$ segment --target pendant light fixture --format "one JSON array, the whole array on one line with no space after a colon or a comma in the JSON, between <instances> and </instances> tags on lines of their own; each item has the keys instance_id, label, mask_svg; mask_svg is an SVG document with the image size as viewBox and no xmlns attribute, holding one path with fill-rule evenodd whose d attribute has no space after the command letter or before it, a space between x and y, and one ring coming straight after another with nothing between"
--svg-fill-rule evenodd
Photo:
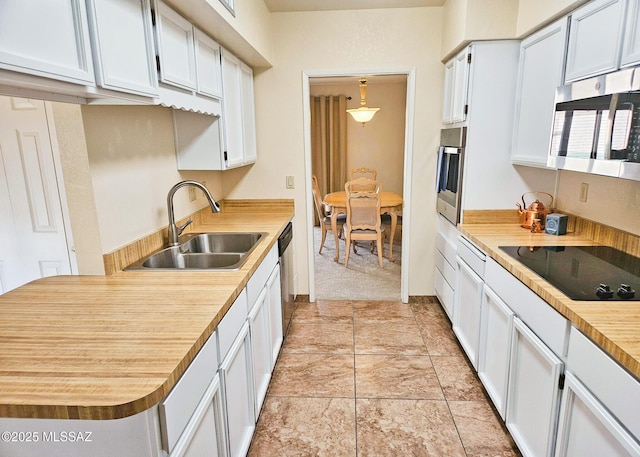
<instances>
[{"instance_id":1,"label":"pendant light fixture","mask_svg":"<svg viewBox=\"0 0 640 457\"><path fill-rule=\"evenodd\" d=\"M380 108L370 108L366 106L366 91L367 79L363 78L359 80L360 84L360 97L361 95L360 107L356 109L347 109L346 111L353 117L356 122L361 122L364 128L364 124L372 119L376 112L380 110Z\"/></svg>"}]
</instances>

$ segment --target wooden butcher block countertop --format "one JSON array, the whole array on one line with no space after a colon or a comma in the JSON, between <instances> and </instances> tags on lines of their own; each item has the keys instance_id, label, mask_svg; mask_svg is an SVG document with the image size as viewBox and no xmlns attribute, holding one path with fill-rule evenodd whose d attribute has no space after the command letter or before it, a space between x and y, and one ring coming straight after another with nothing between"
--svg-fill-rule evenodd
<instances>
[{"instance_id":1,"label":"wooden butcher block countertop","mask_svg":"<svg viewBox=\"0 0 640 457\"><path fill-rule=\"evenodd\" d=\"M543 279L499 249L499 246L525 246L596 245L599 244L587 238L568 233L559 237L543 233L532 233L516 224L463 224L459 226L461 232L480 247L490 256L568 319L579 329L588 336L636 377L640 379L640 301L576 301L570 299Z\"/></svg>"},{"instance_id":2,"label":"wooden butcher block countertop","mask_svg":"<svg viewBox=\"0 0 640 457\"><path fill-rule=\"evenodd\" d=\"M75 419L110 419L126 417L146 410L161 401L176 383L222 318L293 216L293 202L279 200L274 206L263 200L254 204L248 203L203 218L194 231L267 232L240 270L231 272L181 271L134 272L122 271L110 276L59 276L40 279L0 296L0 417L25 417Z\"/></svg>"}]
</instances>

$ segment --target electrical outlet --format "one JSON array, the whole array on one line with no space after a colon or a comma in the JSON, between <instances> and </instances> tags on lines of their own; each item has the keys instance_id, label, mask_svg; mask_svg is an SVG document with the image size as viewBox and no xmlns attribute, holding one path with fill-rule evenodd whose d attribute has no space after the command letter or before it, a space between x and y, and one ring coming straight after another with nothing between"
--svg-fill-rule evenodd
<instances>
[{"instance_id":1,"label":"electrical outlet","mask_svg":"<svg viewBox=\"0 0 640 457\"><path fill-rule=\"evenodd\" d=\"M189 197L189 201L192 202L196 200L197 196L196 192L196 188L192 186L190 186L188 187Z\"/></svg>"},{"instance_id":2,"label":"electrical outlet","mask_svg":"<svg viewBox=\"0 0 640 457\"><path fill-rule=\"evenodd\" d=\"M289 189L294 189L294 176L286 176L286 188Z\"/></svg>"},{"instance_id":3,"label":"electrical outlet","mask_svg":"<svg viewBox=\"0 0 640 457\"><path fill-rule=\"evenodd\" d=\"M588 184L583 182L580 187L579 200L581 202L587 202L588 192Z\"/></svg>"}]
</instances>

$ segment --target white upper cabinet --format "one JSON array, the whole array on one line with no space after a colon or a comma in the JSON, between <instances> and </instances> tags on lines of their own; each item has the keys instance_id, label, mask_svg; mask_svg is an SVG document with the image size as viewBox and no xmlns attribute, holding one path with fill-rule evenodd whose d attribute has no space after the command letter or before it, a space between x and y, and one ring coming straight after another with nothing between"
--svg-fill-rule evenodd
<instances>
[{"instance_id":1,"label":"white upper cabinet","mask_svg":"<svg viewBox=\"0 0 640 457\"><path fill-rule=\"evenodd\" d=\"M216 42L199 30L195 28L197 76L197 91L201 94L217 98L222 98L222 77L220 47Z\"/></svg>"},{"instance_id":2,"label":"white upper cabinet","mask_svg":"<svg viewBox=\"0 0 640 457\"><path fill-rule=\"evenodd\" d=\"M222 95L222 85L220 51L220 45L194 26L186 19L163 3L158 1L156 5L156 36L159 59L159 76L162 83L177 87L198 94L219 99Z\"/></svg>"},{"instance_id":3,"label":"white upper cabinet","mask_svg":"<svg viewBox=\"0 0 640 457\"><path fill-rule=\"evenodd\" d=\"M158 96L158 86L149 0L88 0L89 25L92 33L97 85L103 88L146 96Z\"/></svg>"},{"instance_id":4,"label":"white upper cabinet","mask_svg":"<svg viewBox=\"0 0 640 457\"><path fill-rule=\"evenodd\" d=\"M549 150L549 144L554 113L556 87L562 85L564 56L567 28L567 19L563 18L522 41L520 51L514 122L514 132L512 154L512 161L517 164L546 167Z\"/></svg>"},{"instance_id":5,"label":"white upper cabinet","mask_svg":"<svg viewBox=\"0 0 640 457\"><path fill-rule=\"evenodd\" d=\"M84 0L50 0L42 2L22 1L3 1L1 6L0 23L0 68L79 84L94 84L94 73L87 20L87 14Z\"/></svg>"},{"instance_id":6,"label":"white upper cabinet","mask_svg":"<svg viewBox=\"0 0 640 457\"><path fill-rule=\"evenodd\" d=\"M223 117L225 145L226 169L245 165L255 162L257 157L255 131L255 120L253 84L253 74L251 69L232 54L223 49L222 54L223 107Z\"/></svg>"},{"instance_id":7,"label":"white upper cabinet","mask_svg":"<svg viewBox=\"0 0 640 457\"><path fill-rule=\"evenodd\" d=\"M595 0L574 11L571 15L570 20L565 79L566 83L619 69L623 38L627 0Z\"/></svg>"},{"instance_id":8,"label":"white upper cabinet","mask_svg":"<svg viewBox=\"0 0 640 457\"><path fill-rule=\"evenodd\" d=\"M244 159L245 163L254 163L257 159L257 149L256 138L254 94L253 71L248 65L241 63L240 67L241 75L242 116L243 128L244 154Z\"/></svg>"},{"instance_id":9,"label":"white upper cabinet","mask_svg":"<svg viewBox=\"0 0 640 457\"><path fill-rule=\"evenodd\" d=\"M628 10L626 16L625 33L622 52L621 63L621 67L624 67L638 64L640 61L640 29L640 0L629 0Z\"/></svg>"},{"instance_id":10,"label":"white upper cabinet","mask_svg":"<svg viewBox=\"0 0 640 457\"><path fill-rule=\"evenodd\" d=\"M191 23L162 2L157 2L156 10L156 34L160 65L159 73L161 82L187 89L196 89L197 85L194 29Z\"/></svg>"},{"instance_id":11,"label":"white upper cabinet","mask_svg":"<svg viewBox=\"0 0 640 457\"><path fill-rule=\"evenodd\" d=\"M447 124L461 122L466 119L467 109L467 100L470 57L470 48L465 48L460 52L450 61L445 66L445 97L443 107L443 123Z\"/></svg>"}]
</instances>

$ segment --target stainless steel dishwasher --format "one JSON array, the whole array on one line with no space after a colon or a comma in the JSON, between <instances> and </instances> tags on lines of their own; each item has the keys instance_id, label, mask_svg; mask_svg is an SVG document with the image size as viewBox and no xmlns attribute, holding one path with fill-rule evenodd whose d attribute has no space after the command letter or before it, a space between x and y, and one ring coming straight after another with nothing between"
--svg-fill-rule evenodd
<instances>
[{"instance_id":1,"label":"stainless steel dishwasher","mask_svg":"<svg viewBox=\"0 0 640 457\"><path fill-rule=\"evenodd\" d=\"M283 337L287 334L292 316L295 306L295 299L293 283L294 276L293 267L293 247L291 243L293 236L292 222L289 223L278 238L278 248L280 268L281 293L282 303Z\"/></svg>"}]
</instances>

